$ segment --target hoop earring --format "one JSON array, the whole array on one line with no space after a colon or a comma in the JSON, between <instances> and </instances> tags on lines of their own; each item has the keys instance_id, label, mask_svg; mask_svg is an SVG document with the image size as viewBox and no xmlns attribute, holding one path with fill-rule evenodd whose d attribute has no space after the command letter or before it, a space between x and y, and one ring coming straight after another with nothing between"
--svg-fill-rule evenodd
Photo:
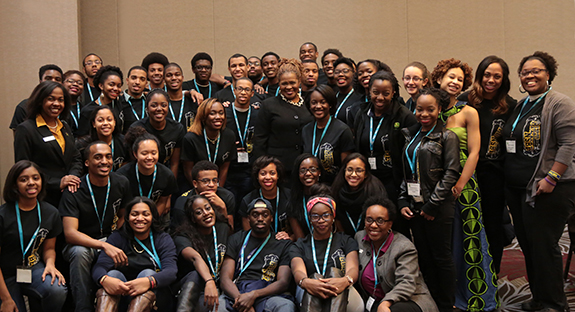
<instances>
[{"instance_id":1,"label":"hoop earring","mask_svg":"<svg viewBox=\"0 0 575 312\"><path fill-rule=\"evenodd\" d=\"M519 88L519 92L522 93L526 93L526 91L520 83Z\"/></svg>"}]
</instances>

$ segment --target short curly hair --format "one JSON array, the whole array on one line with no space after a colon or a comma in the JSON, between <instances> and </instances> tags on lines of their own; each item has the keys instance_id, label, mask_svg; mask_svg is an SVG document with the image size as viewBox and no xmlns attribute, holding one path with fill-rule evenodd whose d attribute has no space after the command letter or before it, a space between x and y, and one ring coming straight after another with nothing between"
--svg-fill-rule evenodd
<instances>
[{"instance_id":1,"label":"short curly hair","mask_svg":"<svg viewBox=\"0 0 575 312\"><path fill-rule=\"evenodd\" d=\"M549 79L548 81L550 85L554 79L557 75L558 64L555 58L549 54L545 52L541 51L537 51L531 55L524 57L520 62L518 70L519 75L525 63L529 60L534 59L538 60L543 63L547 70L549 75Z\"/></svg>"},{"instance_id":2,"label":"short curly hair","mask_svg":"<svg viewBox=\"0 0 575 312\"><path fill-rule=\"evenodd\" d=\"M109 76L118 76L122 84L123 84L123 74L120 68L115 66L110 65L106 65L106 66L101 67L96 74L93 79L94 85L98 86L101 82L103 84Z\"/></svg>"},{"instance_id":3,"label":"short curly hair","mask_svg":"<svg viewBox=\"0 0 575 312\"><path fill-rule=\"evenodd\" d=\"M453 68L459 68L463 71L464 75L464 81L462 91L467 90L471 85L473 81L472 68L468 64L453 58L440 60L433 70L431 74L431 79L435 87L439 88L440 86L438 80L443 78L448 71Z\"/></svg>"}]
</instances>

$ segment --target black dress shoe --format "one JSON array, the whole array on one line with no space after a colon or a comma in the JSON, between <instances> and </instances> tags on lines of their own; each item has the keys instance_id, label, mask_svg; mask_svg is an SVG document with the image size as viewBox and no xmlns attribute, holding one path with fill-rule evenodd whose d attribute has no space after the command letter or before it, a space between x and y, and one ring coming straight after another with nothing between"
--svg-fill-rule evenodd
<instances>
[{"instance_id":1,"label":"black dress shoe","mask_svg":"<svg viewBox=\"0 0 575 312\"><path fill-rule=\"evenodd\" d=\"M544 308L542 304L540 302L534 301L533 299L522 303L521 302L521 306L522 310L527 311L538 311L543 309Z\"/></svg>"}]
</instances>

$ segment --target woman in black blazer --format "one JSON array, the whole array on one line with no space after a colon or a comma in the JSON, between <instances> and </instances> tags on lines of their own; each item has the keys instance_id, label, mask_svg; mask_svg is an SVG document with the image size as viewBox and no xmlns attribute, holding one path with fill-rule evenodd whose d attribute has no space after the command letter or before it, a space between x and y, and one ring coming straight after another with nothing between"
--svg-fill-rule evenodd
<instances>
[{"instance_id":1,"label":"woman in black blazer","mask_svg":"<svg viewBox=\"0 0 575 312\"><path fill-rule=\"evenodd\" d=\"M74 140L70 126L64 121L58 119L59 115L68 116L70 108L70 99L67 91L61 84L50 81L46 81L39 84L32 93L28 101L28 119L17 127L14 140L15 161L28 160L35 162L46 176L47 184L47 192L46 201L57 207L61 196L61 190L67 187L71 192L75 192L80 183L80 176L82 172L82 166L80 154L75 147Z\"/></svg>"}]
</instances>

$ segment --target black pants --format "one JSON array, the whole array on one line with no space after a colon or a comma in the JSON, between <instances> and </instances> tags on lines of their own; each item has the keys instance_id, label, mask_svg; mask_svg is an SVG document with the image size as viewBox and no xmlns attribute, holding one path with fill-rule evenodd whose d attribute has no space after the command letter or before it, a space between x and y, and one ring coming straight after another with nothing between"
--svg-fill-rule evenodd
<instances>
[{"instance_id":1,"label":"black pants","mask_svg":"<svg viewBox=\"0 0 575 312\"><path fill-rule=\"evenodd\" d=\"M524 255L526 268L533 299L542 303L544 306L563 311L567 304L563 287L562 270L562 256L558 244L568 217L575 206L575 182L563 182L557 184L552 193L542 194L535 198L535 208L526 203L526 190L507 187L506 192L507 202L512 213L516 235Z\"/></svg>"},{"instance_id":2,"label":"black pants","mask_svg":"<svg viewBox=\"0 0 575 312\"><path fill-rule=\"evenodd\" d=\"M410 221L411 228L414 238L414 243L417 249L420 268L426 283L434 300L441 311L452 311L455 300L455 267L452 254L452 233L454 213L454 202L452 198L441 206L440 212L433 221L427 221L422 216L417 216Z\"/></svg>"}]
</instances>

